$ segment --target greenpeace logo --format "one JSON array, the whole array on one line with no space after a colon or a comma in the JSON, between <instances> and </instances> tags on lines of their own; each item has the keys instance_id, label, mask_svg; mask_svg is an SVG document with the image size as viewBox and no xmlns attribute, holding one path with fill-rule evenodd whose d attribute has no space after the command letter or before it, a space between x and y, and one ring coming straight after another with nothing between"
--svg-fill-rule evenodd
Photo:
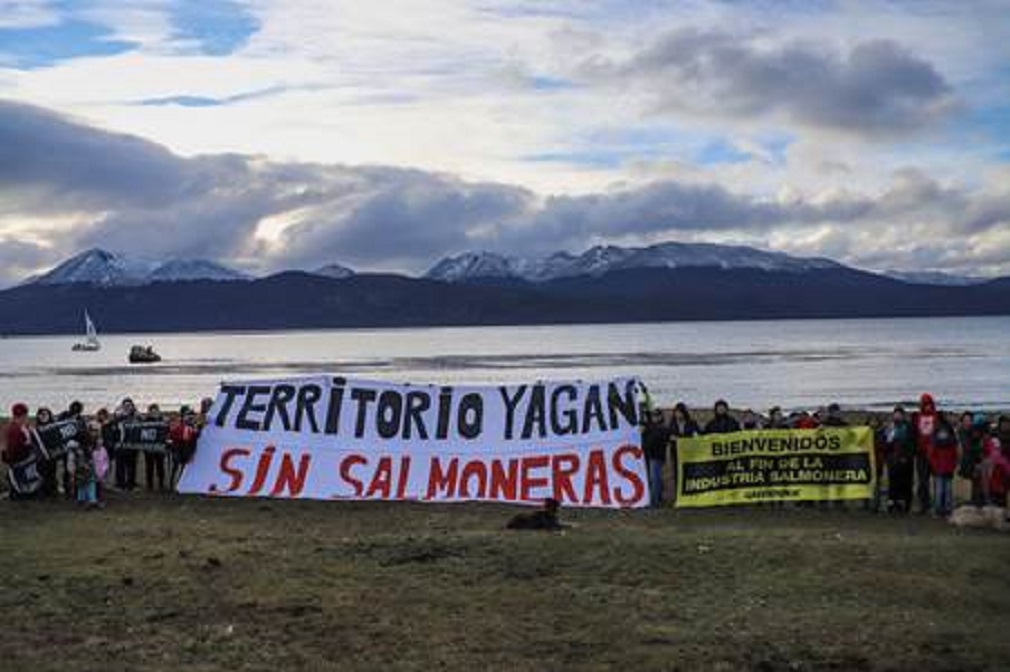
<instances>
[{"instance_id":1,"label":"greenpeace logo","mask_svg":"<svg viewBox=\"0 0 1010 672\"><path fill-rule=\"evenodd\" d=\"M758 490L746 492L744 498L749 500L762 499L773 499L794 497L800 494L800 489L768 489L764 490Z\"/></svg>"}]
</instances>

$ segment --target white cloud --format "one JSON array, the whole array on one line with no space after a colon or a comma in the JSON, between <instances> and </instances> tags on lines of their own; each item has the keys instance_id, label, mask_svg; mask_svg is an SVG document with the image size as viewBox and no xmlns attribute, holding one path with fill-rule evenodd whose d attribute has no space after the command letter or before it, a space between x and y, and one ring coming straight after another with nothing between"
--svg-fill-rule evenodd
<instances>
[{"instance_id":1,"label":"white cloud","mask_svg":"<svg viewBox=\"0 0 1010 672\"><path fill-rule=\"evenodd\" d=\"M209 202L220 173L207 169L209 189L196 202L159 213L167 227L175 216L215 222L241 239L213 249L250 261L259 252L276 264L314 249L308 240L327 241L319 253L343 260L341 227L363 226L363 202L394 204L396 195L382 187L403 178L391 169L416 169L412 189L427 187L423 197L397 204L409 220L469 194L503 221L457 220L454 241L528 246L502 225L510 203L520 220L544 226L543 245L581 246L596 240L654 240L663 236L762 243L797 252L835 254L859 264L878 263L874 242L892 251L896 264L970 266L973 253L989 270L1010 271L997 252L1006 240L999 150L1010 145L970 116L1006 104L1010 30L999 3L919 2L870 7L862 3L799 5L724 3L523 2L424 0L405 4L288 0L253 0L247 4L260 26L233 54L199 55L175 42L168 0L132 6L102 0L74 13L140 46L119 55L70 59L28 70L0 69L0 96L74 115L91 126L139 136L165 146L165 164L194 180L197 166L228 166L220 156L189 162L200 155L241 154L241 169L228 174L250 180L248 191ZM778 92L790 100L759 98L761 114L727 115L718 104L740 100L739 86L715 101L706 115L669 105L660 124L648 78L626 90L583 78L585 63L629 63L678 27L704 35L736 35L749 64L773 62L788 73L791 45L816 43L815 62L834 64L837 84L859 45L887 43L883 59L906 85L905 73L925 75L924 106L954 97L965 105L951 117L887 104L860 106L859 95L839 98L838 86L811 92L803 86ZM26 189L15 202L0 179L0 236L43 229L47 214L72 221L82 240L95 230L132 245L129 231L112 230L149 213L105 192L83 212L46 212L46 203ZM326 205L275 200L293 182L261 166L293 166L319 164ZM61 17L45 3L0 1L0 20L21 26L50 25ZM907 243L908 232L948 235L955 230L970 238L956 255L914 253L940 243ZM688 212L706 198L723 218L737 209L741 223L702 221L694 229L670 214ZM838 127L865 122L873 109L886 112L871 141L855 141ZM431 260L393 252L385 261L362 253L358 262L387 268L419 266ZM809 213L865 202L872 216L812 219ZM854 115L829 116L831 124L814 123L822 99L846 102ZM706 159L704 149L714 143L744 157L727 160ZM734 86L729 64L708 72L706 80ZM711 54L718 41L711 38L692 53ZM686 203L648 201L657 192ZM903 123L922 131L908 139Z\"/></svg>"}]
</instances>

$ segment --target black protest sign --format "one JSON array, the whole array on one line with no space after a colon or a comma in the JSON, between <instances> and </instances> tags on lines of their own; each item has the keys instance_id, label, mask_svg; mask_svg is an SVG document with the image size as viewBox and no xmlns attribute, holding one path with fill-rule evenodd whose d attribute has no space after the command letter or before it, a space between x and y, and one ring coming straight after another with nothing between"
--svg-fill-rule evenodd
<instances>
[{"instance_id":1,"label":"black protest sign","mask_svg":"<svg viewBox=\"0 0 1010 672\"><path fill-rule=\"evenodd\" d=\"M125 450L137 450L154 453L165 453L169 430L168 423L164 421L127 421L120 424L120 439L119 448Z\"/></svg>"},{"instance_id":2,"label":"black protest sign","mask_svg":"<svg viewBox=\"0 0 1010 672\"><path fill-rule=\"evenodd\" d=\"M35 455L34 455L9 467L9 478L12 489L17 493L21 495L30 495L38 492L41 488L43 480L38 468L39 464L39 458Z\"/></svg>"},{"instance_id":3,"label":"black protest sign","mask_svg":"<svg viewBox=\"0 0 1010 672\"><path fill-rule=\"evenodd\" d=\"M80 443L85 439L88 431L87 425L83 419L76 417L37 427L33 430L33 441L49 459L56 459L66 455L72 442Z\"/></svg>"}]
</instances>

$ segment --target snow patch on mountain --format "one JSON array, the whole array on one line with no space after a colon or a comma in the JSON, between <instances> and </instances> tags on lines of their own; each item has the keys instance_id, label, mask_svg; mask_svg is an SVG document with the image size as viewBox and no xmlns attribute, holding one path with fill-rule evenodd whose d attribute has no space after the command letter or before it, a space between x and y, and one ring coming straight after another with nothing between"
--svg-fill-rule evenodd
<instances>
[{"instance_id":1,"label":"snow patch on mountain","mask_svg":"<svg viewBox=\"0 0 1010 672\"><path fill-rule=\"evenodd\" d=\"M348 267L336 263L332 263L321 267L313 271L312 274L336 279L345 279L356 275L355 271Z\"/></svg>"},{"instance_id":2,"label":"snow patch on mountain","mask_svg":"<svg viewBox=\"0 0 1010 672\"><path fill-rule=\"evenodd\" d=\"M146 277L147 282L169 282L201 280L233 281L250 279L248 275L207 260L197 259L193 260L183 259L173 259L159 266Z\"/></svg>"},{"instance_id":3,"label":"snow patch on mountain","mask_svg":"<svg viewBox=\"0 0 1010 672\"><path fill-rule=\"evenodd\" d=\"M87 284L99 286L120 286L143 285L155 282L168 282L198 280L248 280L248 276L210 261L175 259L164 262L114 253L94 247L63 262L50 271L35 278L33 284L49 285L72 284Z\"/></svg>"},{"instance_id":4,"label":"snow patch on mountain","mask_svg":"<svg viewBox=\"0 0 1010 672\"><path fill-rule=\"evenodd\" d=\"M543 282L560 278L582 276L598 276L617 270L640 268L672 268L717 267L727 269L755 268L771 271L801 272L842 267L836 262L822 258L800 258L777 252L764 251L749 247L700 243L678 243L674 242L642 247L596 246L577 256L563 251L544 257L528 259L488 252L469 252L443 259L426 274L426 278L450 282L459 282L482 278L522 279L531 282Z\"/></svg>"},{"instance_id":5,"label":"snow patch on mountain","mask_svg":"<svg viewBox=\"0 0 1010 672\"><path fill-rule=\"evenodd\" d=\"M947 286L969 286L987 283L991 278L958 275L941 272L934 272L926 271L922 272L889 270L882 275L913 284Z\"/></svg>"}]
</instances>

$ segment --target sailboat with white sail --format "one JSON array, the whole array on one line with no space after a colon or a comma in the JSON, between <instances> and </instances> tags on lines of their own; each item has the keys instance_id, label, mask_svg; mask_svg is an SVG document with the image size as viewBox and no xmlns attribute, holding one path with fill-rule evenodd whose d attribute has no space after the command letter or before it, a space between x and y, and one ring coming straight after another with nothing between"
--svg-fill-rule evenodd
<instances>
[{"instance_id":1,"label":"sailboat with white sail","mask_svg":"<svg viewBox=\"0 0 1010 672\"><path fill-rule=\"evenodd\" d=\"M101 350L101 346L97 336L97 331L93 321L87 311L84 312L86 334L85 341L75 343L72 348L73 351L79 351L92 352Z\"/></svg>"}]
</instances>

